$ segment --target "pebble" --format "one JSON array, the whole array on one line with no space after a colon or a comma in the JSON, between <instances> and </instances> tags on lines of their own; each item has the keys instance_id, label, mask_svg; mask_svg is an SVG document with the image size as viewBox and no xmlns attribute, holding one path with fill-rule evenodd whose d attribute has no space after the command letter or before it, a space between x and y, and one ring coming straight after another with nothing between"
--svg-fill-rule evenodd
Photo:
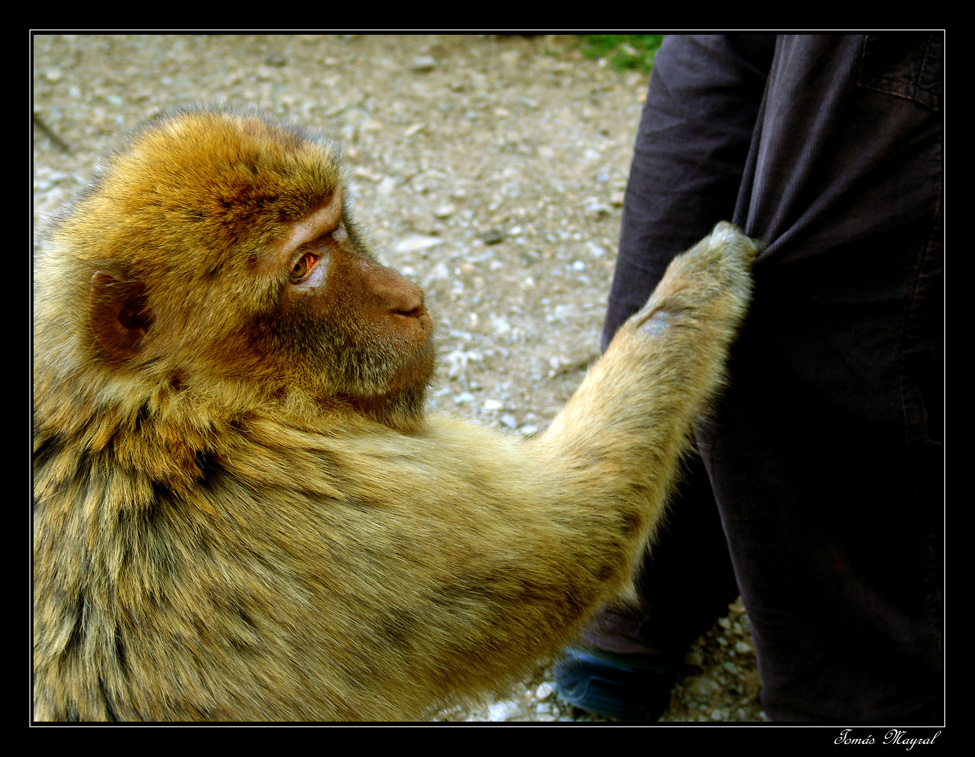
<instances>
[{"instance_id":1,"label":"pebble","mask_svg":"<svg viewBox=\"0 0 975 757\"><path fill-rule=\"evenodd\" d=\"M436 66L436 61L432 56L426 55L416 56L412 59L411 68L414 72L423 72L432 71Z\"/></svg>"},{"instance_id":2,"label":"pebble","mask_svg":"<svg viewBox=\"0 0 975 757\"><path fill-rule=\"evenodd\" d=\"M499 229L493 228L479 235L478 234L478 239L486 245L493 245L504 241L505 237L504 233Z\"/></svg>"},{"instance_id":3,"label":"pebble","mask_svg":"<svg viewBox=\"0 0 975 757\"><path fill-rule=\"evenodd\" d=\"M503 701L491 705L488 710L488 719L494 721L505 721L520 714L520 709L518 703L513 701Z\"/></svg>"},{"instance_id":4,"label":"pebble","mask_svg":"<svg viewBox=\"0 0 975 757\"><path fill-rule=\"evenodd\" d=\"M441 238L429 236L412 236L395 244L393 250L399 254L408 254L430 249L443 244L444 240Z\"/></svg>"},{"instance_id":5,"label":"pebble","mask_svg":"<svg viewBox=\"0 0 975 757\"><path fill-rule=\"evenodd\" d=\"M514 415L507 413L499 417L499 423L503 426L513 431L518 429L518 422Z\"/></svg>"}]
</instances>

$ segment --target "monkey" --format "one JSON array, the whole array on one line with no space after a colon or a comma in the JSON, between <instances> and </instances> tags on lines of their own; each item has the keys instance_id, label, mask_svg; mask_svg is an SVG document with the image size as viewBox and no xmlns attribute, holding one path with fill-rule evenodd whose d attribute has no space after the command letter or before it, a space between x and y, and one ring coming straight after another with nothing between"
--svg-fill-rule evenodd
<instances>
[{"instance_id":1,"label":"monkey","mask_svg":"<svg viewBox=\"0 0 975 757\"><path fill-rule=\"evenodd\" d=\"M419 287L381 263L365 230L355 222L338 144L256 111L189 106L169 110L135 129L103 162L97 177L43 232L34 260L33 393L33 715L39 721L416 721L505 692L557 655L601 605L633 596L632 576L660 518L690 435L724 381L727 355L749 307L756 243L726 222L674 262L645 306L628 321L548 428L529 439L426 408L426 395L436 370L434 323Z\"/></svg>"}]
</instances>

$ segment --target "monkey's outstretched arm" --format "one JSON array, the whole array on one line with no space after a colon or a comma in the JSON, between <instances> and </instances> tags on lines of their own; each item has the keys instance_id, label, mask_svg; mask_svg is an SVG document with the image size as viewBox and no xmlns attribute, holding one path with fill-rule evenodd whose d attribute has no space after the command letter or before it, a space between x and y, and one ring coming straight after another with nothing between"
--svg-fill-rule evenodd
<instances>
[{"instance_id":1,"label":"monkey's outstretched arm","mask_svg":"<svg viewBox=\"0 0 975 757\"><path fill-rule=\"evenodd\" d=\"M722 383L728 351L745 316L751 296L751 265L760 246L728 223L722 223L693 249L675 258L645 306L622 327L600 361L594 367L538 444L573 470L583 471L589 486L628 487L628 483L658 479L651 484L665 492L677 457L682 453L694 420L700 417Z\"/></svg>"}]
</instances>

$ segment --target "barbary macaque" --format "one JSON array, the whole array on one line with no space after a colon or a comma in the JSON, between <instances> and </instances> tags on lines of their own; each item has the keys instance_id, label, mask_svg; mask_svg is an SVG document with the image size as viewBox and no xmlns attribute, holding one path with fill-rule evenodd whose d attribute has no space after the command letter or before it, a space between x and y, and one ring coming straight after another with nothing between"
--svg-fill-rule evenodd
<instances>
[{"instance_id":1,"label":"barbary macaque","mask_svg":"<svg viewBox=\"0 0 975 757\"><path fill-rule=\"evenodd\" d=\"M138 129L107 161L97 180L52 224L34 261L34 715L37 720L391 721L430 718L446 705L479 701L520 681L574 639L594 610L628 593L633 572L659 518L690 432L721 382L727 353L748 306L755 244L726 223L674 262L646 306L628 321L550 428L533 439L507 436L449 416L425 412L425 393L434 369L433 324L419 287L382 265L351 217L338 148L330 142L252 112L185 108L166 113Z\"/></svg>"}]
</instances>

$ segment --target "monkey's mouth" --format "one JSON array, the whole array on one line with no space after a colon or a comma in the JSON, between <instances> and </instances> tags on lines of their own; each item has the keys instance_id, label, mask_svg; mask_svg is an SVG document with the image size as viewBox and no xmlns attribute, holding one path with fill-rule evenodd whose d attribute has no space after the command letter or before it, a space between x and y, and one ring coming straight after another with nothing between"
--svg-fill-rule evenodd
<instances>
[{"instance_id":1,"label":"monkey's mouth","mask_svg":"<svg viewBox=\"0 0 975 757\"><path fill-rule=\"evenodd\" d=\"M429 341L433 331L433 320L424 303L410 310L395 310L391 313L399 324L398 328L407 329L407 338L412 342L420 342L425 343Z\"/></svg>"}]
</instances>

